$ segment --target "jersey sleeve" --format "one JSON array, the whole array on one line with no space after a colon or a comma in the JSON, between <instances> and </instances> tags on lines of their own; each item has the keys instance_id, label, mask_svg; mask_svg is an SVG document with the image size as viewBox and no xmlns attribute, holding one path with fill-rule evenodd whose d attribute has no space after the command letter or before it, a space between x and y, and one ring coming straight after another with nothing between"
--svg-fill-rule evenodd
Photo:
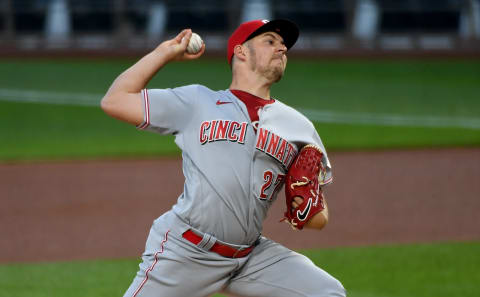
<instances>
[{"instance_id":1,"label":"jersey sleeve","mask_svg":"<svg viewBox=\"0 0 480 297\"><path fill-rule=\"evenodd\" d=\"M322 173L319 180L320 185L327 185L333 182L332 167L327 154L324 146L318 133L314 127L312 122L313 132L313 138L315 141L317 145L319 145L323 152L322 164L326 171Z\"/></svg>"},{"instance_id":2,"label":"jersey sleeve","mask_svg":"<svg viewBox=\"0 0 480 297\"><path fill-rule=\"evenodd\" d=\"M136 127L140 130L146 130L162 134L176 134L180 132L187 126L192 113L195 109L195 105L197 97L197 87L193 85L169 89L142 89L141 94L143 103L144 115L144 122Z\"/></svg>"}]
</instances>

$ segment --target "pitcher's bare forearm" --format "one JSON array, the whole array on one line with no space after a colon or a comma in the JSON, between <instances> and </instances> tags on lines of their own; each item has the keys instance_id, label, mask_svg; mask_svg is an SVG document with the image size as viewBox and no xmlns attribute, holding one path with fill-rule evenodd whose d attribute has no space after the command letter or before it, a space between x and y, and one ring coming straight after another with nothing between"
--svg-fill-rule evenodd
<instances>
[{"instance_id":1,"label":"pitcher's bare forearm","mask_svg":"<svg viewBox=\"0 0 480 297\"><path fill-rule=\"evenodd\" d=\"M169 62L166 56L158 48L145 56L136 63L121 74L116 78L110 87L105 97L108 97L116 93L139 93L160 69Z\"/></svg>"}]
</instances>

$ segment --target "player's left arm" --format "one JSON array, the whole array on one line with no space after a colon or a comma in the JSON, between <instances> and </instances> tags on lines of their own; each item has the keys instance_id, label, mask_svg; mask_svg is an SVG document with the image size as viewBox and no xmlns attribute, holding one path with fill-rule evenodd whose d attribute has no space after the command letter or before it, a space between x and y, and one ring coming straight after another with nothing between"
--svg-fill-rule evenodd
<instances>
[{"instance_id":1,"label":"player's left arm","mask_svg":"<svg viewBox=\"0 0 480 297\"><path fill-rule=\"evenodd\" d=\"M325 227L329 220L329 216L328 207L324 191L323 190L324 186L328 185L332 181L330 163L326 154L322 155L322 161L325 170L324 174L322 182L321 180L322 185L319 190L320 194L322 198L324 209L320 212L316 214L311 218L308 221L305 225L306 228L312 229L316 229L320 230ZM315 128L313 131L313 139L316 144L321 144L322 142L318 133ZM303 201L302 197L297 197L300 199L294 199L297 203L297 208Z\"/></svg>"},{"instance_id":2,"label":"player's left arm","mask_svg":"<svg viewBox=\"0 0 480 297\"><path fill-rule=\"evenodd\" d=\"M327 169L328 162L323 149L318 145L312 143L302 147L287 172L285 179L285 192L287 208L284 214L286 222L290 224L295 229L301 230L305 227L317 229L323 229L328 222L329 216L323 190L323 186L331 182L331 176Z\"/></svg>"}]
</instances>

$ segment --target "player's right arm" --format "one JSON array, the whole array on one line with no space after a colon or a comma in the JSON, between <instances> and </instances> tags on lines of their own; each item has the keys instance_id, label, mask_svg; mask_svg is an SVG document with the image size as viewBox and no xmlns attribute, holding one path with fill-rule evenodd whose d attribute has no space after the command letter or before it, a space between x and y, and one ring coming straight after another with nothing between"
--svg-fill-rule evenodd
<instances>
[{"instance_id":1,"label":"player's right arm","mask_svg":"<svg viewBox=\"0 0 480 297\"><path fill-rule=\"evenodd\" d=\"M136 63L121 74L116 78L101 101L101 108L107 114L115 118L137 126L142 123L144 119L143 102L141 95L141 90L145 88L154 75L164 66L168 63L175 60L191 60L199 57L205 52L205 46L203 45L199 53L195 54L187 54L186 49L192 33L191 29L185 29L174 38L163 42L151 52L142 58Z\"/></svg>"}]
</instances>

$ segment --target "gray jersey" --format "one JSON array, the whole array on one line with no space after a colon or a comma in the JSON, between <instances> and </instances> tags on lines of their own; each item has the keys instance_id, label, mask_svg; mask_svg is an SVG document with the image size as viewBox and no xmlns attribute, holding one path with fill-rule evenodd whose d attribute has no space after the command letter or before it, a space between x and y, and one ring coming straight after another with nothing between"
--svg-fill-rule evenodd
<instances>
[{"instance_id":1,"label":"gray jersey","mask_svg":"<svg viewBox=\"0 0 480 297\"><path fill-rule=\"evenodd\" d=\"M327 169L327 175L323 183L331 182L331 167L323 145L312 123L300 113L277 100L259 110L259 123L252 123L245 104L228 90L214 91L200 85L190 85L172 89L154 89L142 91L144 103L144 122L137 127L162 134L174 134L176 143L182 151L185 181L184 190L173 210L184 222L204 233L210 234L222 241L234 244L250 245L259 237L267 212L283 185L283 179L289 166L301 147L312 142L321 147L324 153L324 164Z\"/></svg>"}]
</instances>

